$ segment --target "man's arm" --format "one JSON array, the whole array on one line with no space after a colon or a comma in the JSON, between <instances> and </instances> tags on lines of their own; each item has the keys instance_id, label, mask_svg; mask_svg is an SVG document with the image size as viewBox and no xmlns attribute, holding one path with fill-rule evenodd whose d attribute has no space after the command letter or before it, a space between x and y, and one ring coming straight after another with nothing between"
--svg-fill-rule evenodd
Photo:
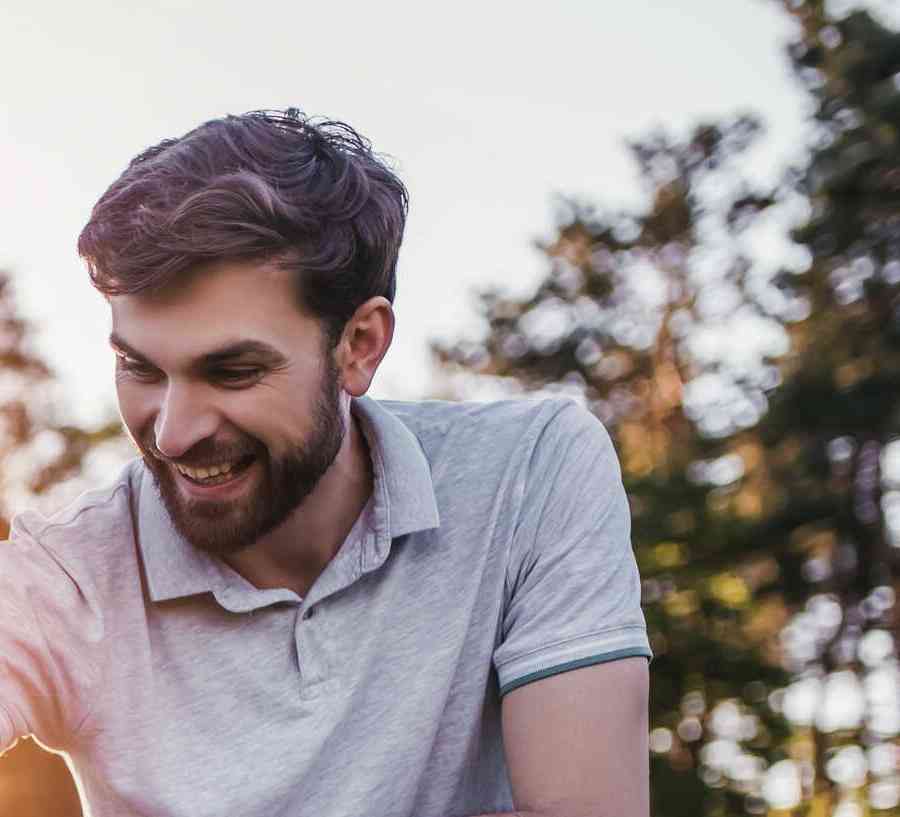
<instances>
[{"instance_id":1,"label":"man's arm","mask_svg":"<svg viewBox=\"0 0 900 817\"><path fill-rule=\"evenodd\" d=\"M648 692L649 684L648 660L635 656L568 671L518 687L504 697L502 707L504 745L516 808L552 817L647 817L649 808Z\"/></svg>"},{"instance_id":2,"label":"man's arm","mask_svg":"<svg viewBox=\"0 0 900 817\"><path fill-rule=\"evenodd\" d=\"M502 702L502 721L505 751L516 811L478 817L645 817L649 814L648 663L644 657L627 658L565 672L527 684L507 693Z\"/></svg>"},{"instance_id":3,"label":"man's arm","mask_svg":"<svg viewBox=\"0 0 900 817\"><path fill-rule=\"evenodd\" d=\"M543 428L528 465L521 511L512 541L507 578L509 593L502 622L502 640L493 654L502 698L503 741L514 804L521 814L543 817L646 817L649 811L648 700L650 648L640 604L641 585L630 539L630 511L613 442L599 420L573 404L562 407Z\"/></svg>"},{"instance_id":4,"label":"man's arm","mask_svg":"<svg viewBox=\"0 0 900 817\"><path fill-rule=\"evenodd\" d=\"M85 591L55 556L27 534L16 521L9 541L0 541L0 755L21 737L33 734L52 748L64 748L70 731L83 720L87 705L86 696L96 674L92 660L103 632L103 628Z\"/></svg>"},{"instance_id":5,"label":"man's arm","mask_svg":"<svg viewBox=\"0 0 900 817\"><path fill-rule=\"evenodd\" d=\"M504 743L516 811L478 815L482 817L645 817L649 814L648 663L644 657L627 658L561 673L517 688L506 695L501 706Z\"/></svg>"}]
</instances>

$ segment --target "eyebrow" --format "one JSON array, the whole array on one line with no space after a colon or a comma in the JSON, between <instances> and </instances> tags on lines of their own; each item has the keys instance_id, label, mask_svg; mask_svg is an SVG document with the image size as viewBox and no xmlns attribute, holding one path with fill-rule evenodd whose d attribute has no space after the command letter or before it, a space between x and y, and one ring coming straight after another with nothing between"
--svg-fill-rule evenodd
<instances>
[{"instance_id":1,"label":"eyebrow","mask_svg":"<svg viewBox=\"0 0 900 817\"><path fill-rule=\"evenodd\" d=\"M205 353L192 362L191 368L201 368L214 366L233 361L246 356L256 356L262 358L265 363L273 366L285 363L285 358L280 352L270 345L260 341L249 340L230 343ZM156 366L153 361L133 347L113 331L109 336L109 344L113 349L124 353L137 360Z\"/></svg>"}]
</instances>

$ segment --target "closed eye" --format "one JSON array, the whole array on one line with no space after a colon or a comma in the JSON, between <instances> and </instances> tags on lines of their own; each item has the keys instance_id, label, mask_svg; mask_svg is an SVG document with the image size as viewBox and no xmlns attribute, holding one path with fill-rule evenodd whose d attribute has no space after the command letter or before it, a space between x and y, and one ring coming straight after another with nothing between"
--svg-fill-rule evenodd
<instances>
[{"instance_id":1,"label":"closed eye","mask_svg":"<svg viewBox=\"0 0 900 817\"><path fill-rule=\"evenodd\" d=\"M117 368L122 372L141 380L147 381L157 379L161 374L155 367L145 361L133 358L123 353L116 352L117 364Z\"/></svg>"},{"instance_id":2,"label":"closed eye","mask_svg":"<svg viewBox=\"0 0 900 817\"><path fill-rule=\"evenodd\" d=\"M210 372L210 379L224 386L234 388L247 386L255 384L265 373L265 369L258 367L231 367L227 368L219 368L215 369Z\"/></svg>"},{"instance_id":3,"label":"closed eye","mask_svg":"<svg viewBox=\"0 0 900 817\"><path fill-rule=\"evenodd\" d=\"M198 374L213 385L235 389L247 388L257 383L269 371L266 367L257 365L229 366L218 365L199 370ZM134 357L123 350L114 350L117 361L117 373L142 382L155 382L165 377L164 373L151 363L141 358Z\"/></svg>"}]
</instances>

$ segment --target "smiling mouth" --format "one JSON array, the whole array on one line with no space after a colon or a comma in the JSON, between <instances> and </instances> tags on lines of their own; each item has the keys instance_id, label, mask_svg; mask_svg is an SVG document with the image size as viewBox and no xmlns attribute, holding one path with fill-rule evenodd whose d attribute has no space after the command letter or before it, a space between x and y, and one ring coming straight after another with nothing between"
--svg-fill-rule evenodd
<instances>
[{"instance_id":1,"label":"smiling mouth","mask_svg":"<svg viewBox=\"0 0 900 817\"><path fill-rule=\"evenodd\" d=\"M245 471L255 459L252 454L236 460L226 461L203 468L193 468L178 464L173 464L176 470L189 481L198 485L208 486L222 484L235 478Z\"/></svg>"}]
</instances>

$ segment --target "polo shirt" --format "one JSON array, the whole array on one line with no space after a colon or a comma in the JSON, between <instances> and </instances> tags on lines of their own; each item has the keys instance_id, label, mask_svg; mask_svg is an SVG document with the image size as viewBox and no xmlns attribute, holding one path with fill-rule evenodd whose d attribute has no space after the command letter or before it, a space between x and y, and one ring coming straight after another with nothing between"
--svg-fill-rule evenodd
<instances>
[{"instance_id":1,"label":"polo shirt","mask_svg":"<svg viewBox=\"0 0 900 817\"><path fill-rule=\"evenodd\" d=\"M26 511L15 518L8 542L0 543L0 750L27 733L66 756L92 817L223 817L386 817L459 817L514 809L501 736L501 699L512 690L550 675L627 656L651 656L640 604L640 583L630 542L630 516L617 458L607 431L594 416L567 399L501 401L496 403L402 402L361 398L351 402L373 459L373 494L347 538L303 598L288 589L258 589L216 558L192 548L176 533L141 460L130 462L110 488L87 493L52 517Z\"/></svg>"}]
</instances>

